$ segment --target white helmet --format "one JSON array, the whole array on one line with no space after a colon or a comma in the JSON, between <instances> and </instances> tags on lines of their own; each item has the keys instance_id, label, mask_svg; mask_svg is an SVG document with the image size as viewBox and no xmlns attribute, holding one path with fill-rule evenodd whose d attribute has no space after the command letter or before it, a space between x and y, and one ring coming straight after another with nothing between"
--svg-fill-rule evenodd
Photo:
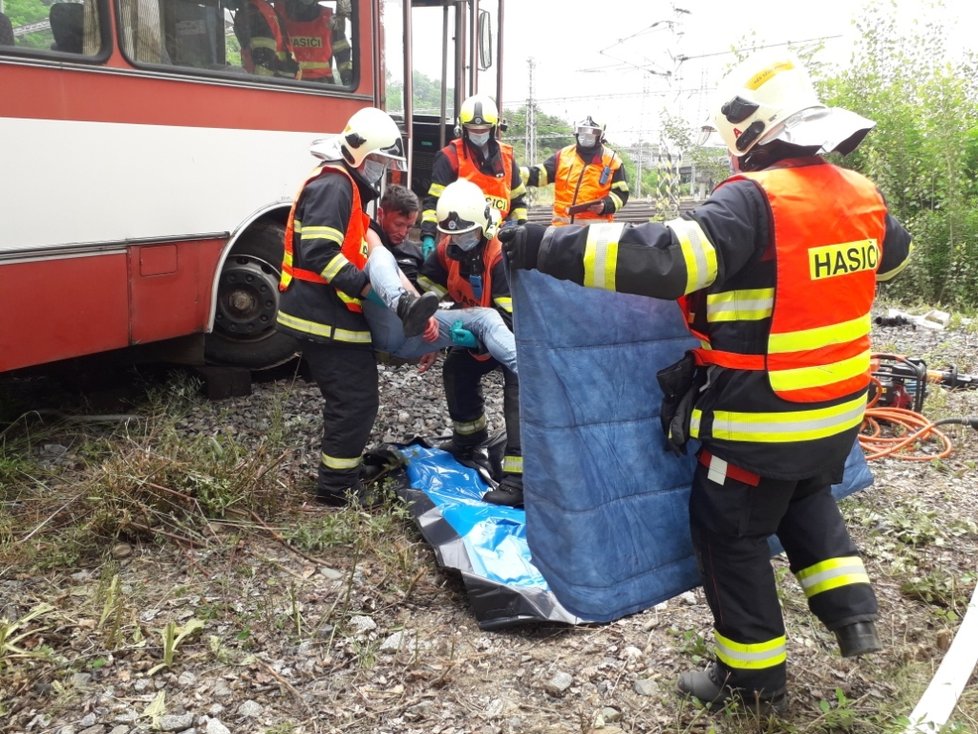
<instances>
[{"instance_id":1,"label":"white helmet","mask_svg":"<svg viewBox=\"0 0 978 734\"><path fill-rule=\"evenodd\" d=\"M469 97L463 101L459 114L459 124L464 125L496 126L499 121L499 114L498 109L494 101L488 95L477 94Z\"/></svg>"},{"instance_id":2,"label":"white helmet","mask_svg":"<svg viewBox=\"0 0 978 734\"><path fill-rule=\"evenodd\" d=\"M769 143L776 139L799 146L816 148L820 152L840 151L844 154L854 149L875 123L847 110L827 107L819 100L813 84L806 70L794 55L780 51L774 54L769 51L754 55L734 68L721 83L713 117L714 126L733 156L744 156L756 146Z\"/></svg>"},{"instance_id":3,"label":"white helmet","mask_svg":"<svg viewBox=\"0 0 978 734\"><path fill-rule=\"evenodd\" d=\"M493 224L491 209L482 190L474 183L466 179L459 179L445 187L437 203L436 214L438 231L453 236L478 233L480 239L468 238L460 238L477 244L484 235L487 239L492 236Z\"/></svg>"},{"instance_id":4,"label":"white helmet","mask_svg":"<svg viewBox=\"0 0 978 734\"><path fill-rule=\"evenodd\" d=\"M385 112L376 108L370 107L359 110L352 115L341 134L341 154L348 164L355 168L359 167L368 155L374 155L393 167L403 170L405 160L400 132L394 120Z\"/></svg>"}]
</instances>

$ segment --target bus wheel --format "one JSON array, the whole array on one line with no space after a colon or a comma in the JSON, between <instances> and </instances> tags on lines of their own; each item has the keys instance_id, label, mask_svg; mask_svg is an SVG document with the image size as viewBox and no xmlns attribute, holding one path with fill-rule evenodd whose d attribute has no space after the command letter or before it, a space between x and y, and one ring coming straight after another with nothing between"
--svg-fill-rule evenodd
<instances>
[{"instance_id":1,"label":"bus wheel","mask_svg":"<svg viewBox=\"0 0 978 734\"><path fill-rule=\"evenodd\" d=\"M275 330L279 296L278 286L285 230L280 223L263 223L253 227L243 234L227 257L219 277L214 328L212 333L207 335L205 346L205 357L210 364L232 365L254 369L274 367L291 359L298 352L296 340Z\"/></svg>"}]
</instances>

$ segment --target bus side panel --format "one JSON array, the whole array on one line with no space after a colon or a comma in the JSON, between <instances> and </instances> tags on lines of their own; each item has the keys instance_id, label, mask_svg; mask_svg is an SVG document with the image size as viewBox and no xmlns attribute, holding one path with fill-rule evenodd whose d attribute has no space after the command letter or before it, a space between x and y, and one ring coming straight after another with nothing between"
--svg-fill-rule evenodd
<instances>
[{"instance_id":1,"label":"bus side panel","mask_svg":"<svg viewBox=\"0 0 978 734\"><path fill-rule=\"evenodd\" d=\"M207 331L212 287L225 240L209 240L148 246L135 246L130 249L131 295L131 338L134 345Z\"/></svg>"},{"instance_id":2,"label":"bus side panel","mask_svg":"<svg viewBox=\"0 0 978 734\"><path fill-rule=\"evenodd\" d=\"M0 349L0 372L43 363L125 347L129 342L128 276L127 258L124 251L92 256L0 264Z\"/></svg>"}]
</instances>

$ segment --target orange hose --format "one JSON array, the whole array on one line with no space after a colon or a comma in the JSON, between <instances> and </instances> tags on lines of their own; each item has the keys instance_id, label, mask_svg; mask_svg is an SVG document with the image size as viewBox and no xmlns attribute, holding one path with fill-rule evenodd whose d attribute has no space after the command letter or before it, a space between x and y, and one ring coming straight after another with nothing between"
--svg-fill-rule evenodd
<instances>
[{"instance_id":1,"label":"orange hose","mask_svg":"<svg viewBox=\"0 0 978 734\"><path fill-rule=\"evenodd\" d=\"M907 409L891 407L875 407L882 390L876 389L874 397L867 407L858 439L868 460L886 457L909 461L930 461L950 456L953 449L950 439L928 419L919 413ZM923 450L928 443L937 445L937 452ZM919 453L912 453L915 448ZM874 376L874 382L879 383Z\"/></svg>"}]
</instances>

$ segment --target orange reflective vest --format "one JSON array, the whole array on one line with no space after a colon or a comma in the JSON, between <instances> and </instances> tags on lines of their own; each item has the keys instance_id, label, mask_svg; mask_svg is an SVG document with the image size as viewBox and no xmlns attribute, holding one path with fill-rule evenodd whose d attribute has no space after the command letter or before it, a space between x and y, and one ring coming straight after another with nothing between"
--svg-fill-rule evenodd
<instances>
[{"instance_id":1,"label":"orange reflective vest","mask_svg":"<svg viewBox=\"0 0 978 734\"><path fill-rule=\"evenodd\" d=\"M621 161L617 154L602 146L601 164L583 161L577 153L576 145L572 144L558 151L555 169L554 186L553 223L557 226L585 220L595 220L612 221L613 214L600 215L587 211L571 216L568 210L570 206L580 203L591 202L605 197L610 193L615 172L621 167Z\"/></svg>"},{"instance_id":2,"label":"orange reflective vest","mask_svg":"<svg viewBox=\"0 0 978 734\"><path fill-rule=\"evenodd\" d=\"M709 349L709 336L697 333L705 348L696 350L697 362L744 370L766 370L773 393L788 402L803 403L836 400L867 388L870 377L870 313L885 233L885 203L874 185L860 174L828 164L795 167L790 165L734 176L723 183L748 178L760 186L769 200L776 269L770 332L767 339L766 354L742 354ZM822 203L827 191L837 201L846 201L847 217L825 220ZM690 321L686 298L679 301Z\"/></svg>"},{"instance_id":3,"label":"orange reflective vest","mask_svg":"<svg viewBox=\"0 0 978 734\"><path fill-rule=\"evenodd\" d=\"M502 143L498 143L502 162L502 173L494 175L483 173L465 150L465 143L461 137L450 142L448 149L454 151L454 166L460 179L468 179L480 187L491 206L499 210L504 220L508 214L511 204L511 185L513 173L514 152L512 146Z\"/></svg>"},{"instance_id":4,"label":"orange reflective vest","mask_svg":"<svg viewBox=\"0 0 978 734\"><path fill-rule=\"evenodd\" d=\"M271 37L250 35L250 45L241 47L242 65L247 71L261 75L270 75L274 73L262 67L256 69L252 54L254 48L269 47L280 62L284 62L287 57L286 42L283 36L279 17L275 10L264 0L250 0L250 5L259 12L270 30Z\"/></svg>"},{"instance_id":5,"label":"orange reflective vest","mask_svg":"<svg viewBox=\"0 0 978 734\"><path fill-rule=\"evenodd\" d=\"M347 171L339 165L325 164L318 168L303 182L290 210L287 222L284 243L284 251L279 290L284 292L293 279L320 284L328 285L329 281L319 273L306 269L294 267L294 248L295 214L302 191L309 183L320 176L332 173L344 175L350 183L352 191L352 203L348 226L341 247L341 254L358 269L363 270L367 259L367 246L364 238L371 219L363 210L358 187ZM349 310L355 312L363 312L360 300L343 297L344 303Z\"/></svg>"},{"instance_id":6,"label":"orange reflective vest","mask_svg":"<svg viewBox=\"0 0 978 734\"><path fill-rule=\"evenodd\" d=\"M333 78L332 65L332 28L331 23L332 13L330 9L320 6L320 15L313 20L303 21L290 18L287 13L282 12L282 21L288 36L288 43L294 58L300 67L296 78L302 80L313 80L331 82Z\"/></svg>"},{"instance_id":7,"label":"orange reflective vest","mask_svg":"<svg viewBox=\"0 0 978 734\"><path fill-rule=\"evenodd\" d=\"M481 274L483 280L481 298L476 298L473 288L467 277L461 275L461 263L447 256L447 250L451 237L445 236L440 241L437 248L437 255L442 266L447 273L446 284L447 291L452 300L464 307L493 307L492 273L494 266L501 260L501 244L498 239L494 238L484 245L482 254L483 270Z\"/></svg>"}]
</instances>

